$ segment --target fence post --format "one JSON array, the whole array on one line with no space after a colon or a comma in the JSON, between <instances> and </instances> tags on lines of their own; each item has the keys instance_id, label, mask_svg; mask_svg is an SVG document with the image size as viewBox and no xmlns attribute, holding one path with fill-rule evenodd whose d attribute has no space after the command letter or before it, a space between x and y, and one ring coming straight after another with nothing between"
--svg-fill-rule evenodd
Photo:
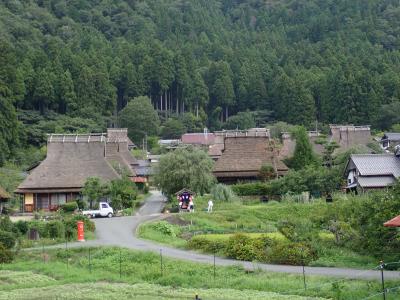
<instances>
[{"instance_id":1,"label":"fence post","mask_svg":"<svg viewBox=\"0 0 400 300\"><path fill-rule=\"evenodd\" d=\"M43 263L45 263L45 258L44 247L44 243L42 240L42 249Z\"/></svg>"},{"instance_id":2,"label":"fence post","mask_svg":"<svg viewBox=\"0 0 400 300\"><path fill-rule=\"evenodd\" d=\"M92 273L91 262L91 250L89 247L89 272Z\"/></svg>"},{"instance_id":3,"label":"fence post","mask_svg":"<svg viewBox=\"0 0 400 300\"><path fill-rule=\"evenodd\" d=\"M303 280L304 288L306 291L307 287L306 282L305 269L304 262L302 266L303 276Z\"/></svg>"},{"instance_id":4,"label":"fence post","mask_svg":"<svg viewBox=\"0 0 400 300\"><path fill-rule=\"evenodd\" d=\"M214 282L216 278L216 252L215 254L216 250L214 249L213 264L213 268Z\"/></svg>"},{"instance_id":5,"label":"fence post","mask_svg":"<svg viewBox=\"0 0 400 300\"><path fill-rule=\"evenodd\" d=\"M384 281L384 269L385 265L383 261L380 262L381 278L382 287L383 295L383 299L386 300L386 293Z\"/></svg>"},{"instance_id":6,"label":"fence post","mask_svg":"<svg viewBox=\"0 0 400 300\"><path fill-rule=\"evenodd\" d=\"M122 276L122 263L121 252L121 248L118 250L120 250L119 253L119 269L120 279Z\"/></svg>"},{"instance_id":7,"label":"fence post","mask_svg":"<svg viewBox=\"0 0 400 300\"><path fill-rule=\"evenodd\" d=\"M162 249L160 249L160 271L162 277L163 275L163 260L162 253Z\"/></svg>"}]
</instances>

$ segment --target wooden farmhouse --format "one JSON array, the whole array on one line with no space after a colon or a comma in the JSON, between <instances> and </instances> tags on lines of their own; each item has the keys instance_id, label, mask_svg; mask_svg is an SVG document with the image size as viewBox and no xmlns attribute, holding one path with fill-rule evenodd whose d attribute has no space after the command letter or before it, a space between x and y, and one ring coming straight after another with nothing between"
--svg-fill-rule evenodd
<instances>
[{"instance_id":1,"label":"wooden farmhouse","mask_svg":"<svg viewBox=\"0 0 400 300\"><path fill-rule=\"evenodd\" d=\"M104 183L121 177L121 174L125 174L132 178L133 182L135 176L134 167L137 163L136 159L131 155L128 149L127 129L108 129L107 133L93 134L52 134L48 135L47 146L47 155L44 161L34 168L22 183L20 184L15 192L23 196L23 201L22 212L32 212L38 210L43 210L47 211L56 210L61 205L79 198L82 189L88 177L99 177Z\"/></svg>"},{"instance_id":2,"label":"wooden farmhouse","mask_svg":"<svg viewBox=\"0 0 400 300\"><path fill-rule=\"evenodd\" d=\"M387 150L393 150L396 146L400 144L400 133L389 132L384 134L380 141L380 146L381 144L382 149Z\"/></svg>"},{"instance_id":3,"label":"wooden farmhouse","mask_svg":"<svg viewBox=\"0 0 400 300\"><path fill-rule=\"evenodd\" d=\"M361 192L373 189L379 189L388 187L394 184L400 176L400 157L392 154L352 154L346 166L345 173L344 175L347 181L346 190L348 191Z\"/></svg>"},{"instance_id":4,"label":"wooden farmhouse","mask_svg":"<svg viewBox=\"0 0 400 300\"><path fill-rule=\"evenodd\" d=\"M213 173L219 182L230 183L235 183L239 181L248 181L257 180L259 177L260 170L263 165L267 164L273 167L278 176L281 176L287 173L288 168L279 158L274 148L274 145L270 139L268 130L263 132L255 134L237 133L231 135L227 134L224 137L224 146L219 157L215 163Z\"/></svg>"}]
</instances>

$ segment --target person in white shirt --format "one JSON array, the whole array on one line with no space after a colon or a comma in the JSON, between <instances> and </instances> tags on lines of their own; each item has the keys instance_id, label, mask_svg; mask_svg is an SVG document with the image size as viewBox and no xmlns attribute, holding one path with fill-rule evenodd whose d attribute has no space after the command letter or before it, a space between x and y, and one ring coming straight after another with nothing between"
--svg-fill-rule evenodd
<instances>
[{"instance_id":1,"label":"person in white shirt","mask_svg":"<svg viewBox=\"0 0 400 300\"><path fill-rule=\"evenodd\" d=\"M213 206L213 201L210 199L208 202L208 209L207 210L209 213L212 212Z\"/></svg>"}]
</instances>

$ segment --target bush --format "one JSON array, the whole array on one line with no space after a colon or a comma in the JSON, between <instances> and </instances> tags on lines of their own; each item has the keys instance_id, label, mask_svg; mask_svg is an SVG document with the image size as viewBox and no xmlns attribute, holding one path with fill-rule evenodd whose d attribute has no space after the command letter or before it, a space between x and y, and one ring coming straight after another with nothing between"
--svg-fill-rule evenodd
<instances>
[{"instance_id":1,"label":"bush","mask_svg":"<svg viewBox=\"0 0 400 300\"><path fill-rule=\"evenodd\" d=\"M153 229L157 231L158 231L164 235L167 235L172 237L176 237L177 235L176 229L175 229L174 225L171 224L165 221L161 221L152 225Z\"/></svg>"},{"instance_id":2,"label":"bush","mask_svg":"<svg viewBox=\"0 0 400 300\"><path fill-rule=\"evenodd\" d=\"M267 258L269 262L280 264L295 265L308 265L312 261L318 259L317 251L310 245L306 243L274 243L267 254Z\"/></svg>"},{"instance_id":3,"label":"bush","mask_svg":"<svg viewBox=\"0 0 400 300\"><path fill-rule=\"evenodd\" d=\"M72 201L74 202L69 202L64 204L61 206L61 210L65 213L73 212L78 209L78 205L76 201Z\"/></svg>"},{"instance_id":4,"label":"bush","mask_svg":"<svg viewBox=\"0 0 400 300\"><path fill-rule=\"evenodd\" d=\"M19 220L19 221L15 223L15 226L18 230L20 234L20 235L24 235L27 234L27 233L29 229L29 222L21 220Z\"/></svg>"},{"instance_id":5,"label":"bush","mask_svg":"<svg viewBox=\"0 0 400 300\"><path fill-rule=\"evenodd\" d=\"M15 230L14 225L11 221L9 217L10 216L3 216L5 217L0 217L0 230L8 232L14 232Z\"/></svg>"},{"instance_id":6,"label":"bush","mask_svg":"<svg viewBox=\"0 0 400 300\"><path fill-rule=\"evenodd\" d=\"M295 242L306 241L310 241L317 237L317 235L312 227L312 223L308 220L296 221L297 222L284 220L278 223L278 231L282 233L288 240Z\"/></svg>"},{"instance_id":7,"label":"bush","mask_svg":"<svg viewBox=\"0 0 400 300\"><path fill-rule=\"evenodd\" d=\"M225 201L223 202L233 201L237 199L237 197L235 193L233 191L231 187L223 184L217 184L212 188L211 193L213 198L217 201Z\"/></svg>"},{"instance_id":8,"label":"bush","mask_svg":"<svg viewBox=\"0 0 400 300\"><path fill-rule=\"evenodd\" d=\"M30 221L28 226L29 228L30 229L34 229L38 231L40 239L41 238L45 238L49 237L48 227L46 226L46 222L37 220L32 220L34 221Z\"/></svg>"},{"instance_id":9,"label":"bush","mask_svg":"<svg viewBox=\"0 0 400 300\"><path fill-rule=\"evenodd\" d=\"M12 252L1 244L0 245L0 264L6 263L10 263L13 260L14 256Z\"/></svg>"},{"instance_id":10,"label":"bush","mask_svg":"<svg viewBox=\"0 0 400 300\"><path fill-rule=\"evenodd\" d=\"M49 237L55 239L60 238L64 238L65 236L65 227L64 223L58 220L53 220L55 221L51 221L46 224L48 235L49 233Z\"/></svg>"},{"instance_id":11,"label":"bush","mask_svg":"<svg viewBox=\"0 0 400 300\"><path fill-rule=\"evenodd\" d=\"M251 238L243 234L236 234L234 235L228 239L225 250L225 255L231 258L234 258L240 260L246 260L250 261L254 260L256 256L256 252L253 246Z\"/></svg>"},{"instance_id":12,"label":"bush","mask_svg":"<svg viewBox=\"0 0 400 300\"><path fill-rule=\"evenodd\" d=\"M226 245L226 241L216 240L211 240L201 236L193 236L188 242L187 247L190 249L201 250L205 252L212 253L225 252Z\"/></svg>"},{"instance_id":13,"label":"bush","mask_svg":"<svg viewBox=\"0 0 400 300\"><path fill-rule=\"evenodd\" d=\"M265 183L257 182L259 183L255 183L237 184L232 186L232 189L234 193L240 196L253 196L260 195L258 196L265 195L270 195L272 194L272 190L271 185Z\"/></svg>"},{"instance_id":14,"label":"bush","mask_svg":"<svg viewBox=\"0 0 400 300\"><path fill-rule=\"evenodd\" d=\"M10 249L14 247L16 240L14 236L11 232L8 232L0 230L0 245L3 245L6 249Z\"/></svg>"}]
</instances>

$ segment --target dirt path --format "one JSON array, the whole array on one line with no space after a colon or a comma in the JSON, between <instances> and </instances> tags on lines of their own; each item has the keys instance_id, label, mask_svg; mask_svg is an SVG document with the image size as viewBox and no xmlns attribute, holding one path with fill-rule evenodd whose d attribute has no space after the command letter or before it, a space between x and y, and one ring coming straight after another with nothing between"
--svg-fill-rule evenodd
<instances>
[{"instance_id":1,"label":"dirt path","mask_svg":"<svg viewBox=\"0 0 400 300\"><path fill-rule=\"evenodd\" d=\"M162 217L161 212L164 205L164 199L160 192L154 191L135 216L126 217L95 219L97 239L83 243L73 243L69 245L74 247L85 246L117 246L146 251L162 252L164 256L201 263L213 263L214 257L210 255L202 254L192 251L177 249L137 238L135 235L136 230L139 224ZM357 279L380 279L381 274L379 271L344 268L312 267L306 267L305 270L308 275L334 276L339 277ZM216 257L216 264L222 266L240 265L249 270L260 269L265 271L289 273L294 274L302 274L302 267L297 266L277 265L239 261L231 259ZM396 279L400 280L400 272L396 271L385 271L385 279Z\"/></svg>"}]
</instances>

